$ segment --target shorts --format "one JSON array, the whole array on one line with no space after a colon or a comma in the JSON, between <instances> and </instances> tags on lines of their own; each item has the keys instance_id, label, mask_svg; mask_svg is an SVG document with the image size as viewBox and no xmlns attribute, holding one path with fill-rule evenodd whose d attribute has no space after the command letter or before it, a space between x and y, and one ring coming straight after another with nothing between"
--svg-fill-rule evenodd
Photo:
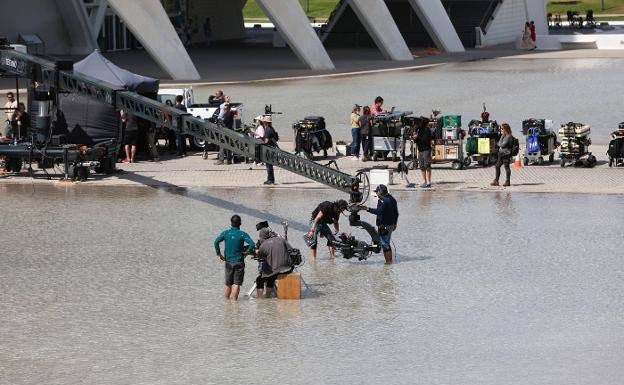
<instances>
[{"instance_id":1,"label":"shorts","mask_svg":"<svg viewBox=\"0 0 624 385\"><path fill-rule=\"evenodd\" d=\"M236 285L241 286L243 282L244 278L244 272L245 266L244 262L225 262L225 285L227 286Z\"/></svg>"},{"instance_id":2,"label":"shorts","mask_svg":"<svg viewBox=\"0 0 624 385\"><path fill-rule=\"evenodd\" d=\"M131 131L126 131L124 140L124 144L127 145L136 146L138 141L138 132L137 130L133 130Z\"/></svg>"},{"instance_id":3,"label":"shorts","mask_svg":"<svg viewBox=\"0 0 624 385\"><path fill-rule=\"evenodd\" d=\"M328 225L329 224L323 223L318 224L315 232L311 239L305 239L307 245L313 250L317 248L318 240L318 235L319 233L326 238L329 246L336 240L331 230ZM306 235L303 236L306 237Z\"/></svg>"},{"instance_id":4,"label":"shorts","mask_svg":"<svg viewBox=\"0 0 624 385\"><path fill-rule=\"evenodd\" d=\"M262 277L260 274L256 279L257 290L258 289L262 289L266 287L266 289L273 289L275 286L275 282L277 278L277 274L274 275L270 277Z\"/></svg>"},{"instance_id":5,"label":"shorts","mask_svg":"<svg viewBox=\"0 0 624 385\"><path fill-rule=\"evenodd\" d=\"M386 234L382 235L380 235L380 244L384 252L392 250L391 245L391 237L392 233L394 230L394 226L386 226L387 232Z\"/></svg>"},{"instance_id":6,"label":"shorts","mask_svg":"<svg viewBox=\"0 0 624 385\"><path fill-rule=\"evenodd\" d=\"M418 163L420 170L424 171L426 170L430 170L432 161L431 150L426 150L424 151L418 151Z\"/></svg>"}]
</instances>

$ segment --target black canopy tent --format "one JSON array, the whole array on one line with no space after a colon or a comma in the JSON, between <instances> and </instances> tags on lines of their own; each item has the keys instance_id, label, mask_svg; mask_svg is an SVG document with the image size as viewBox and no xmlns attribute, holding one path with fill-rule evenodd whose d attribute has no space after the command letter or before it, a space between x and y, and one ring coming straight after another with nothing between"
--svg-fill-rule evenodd
<instances>
[{"instance_id":1,"label":"black canopy tent","mask_svg":"<svg viewBox=\"0 0 624 385\"><path fill-rule=\"evenodd\" d=\"M59 98L59 103L68 124L66 135L69 142L91 145L95 145L114 139L117 153L121 144L122 130L119 111L109 105L98 102L87 96L75 94L63 95ZM95 51L73 66L74 71L109 83L117 87L136 92L144 96L156 99L160 80L133 73L117 66L103 56L99 50ZM138 120L139 127L144 126L145 121Z\"/></svg>"}]
</instances>

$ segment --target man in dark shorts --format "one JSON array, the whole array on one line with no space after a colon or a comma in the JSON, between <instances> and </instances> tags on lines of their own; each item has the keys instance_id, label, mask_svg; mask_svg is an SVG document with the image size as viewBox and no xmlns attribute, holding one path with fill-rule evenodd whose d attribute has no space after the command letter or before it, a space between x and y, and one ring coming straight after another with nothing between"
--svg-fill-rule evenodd
<instances>
[{"instance_id":1,"label":"man in dark shorts","mask_svg":"<svg viewBox=\"0 0 624 385\"><path fill-rule=\"evenodd\" d=\"M432 145L431 147L432 139L432 134L431 130L426 123L419 127L415 134L415 141L418 152L418 163L423 179L424 183L419 186L422 188L431 188L431 181Z\"/></svg>"},{"instance_id":2,"label":"man in dark shorts","mask_svg":"<svg viewBox=\"0 0 624 385\"><path fill-rule=\"evenodd\" d=\"M254 242L247 233L240 230L241 223L241 219L239 215L233 215L231 218L231 228L222 232L214 241L214 245L217 256L225 263L225 287L224 291L226 300L232 298L236 301L238 297L244 278L244 273L245 265L244 260L245 254L252 254L254 250ZM220 245L221 242L225 242L224 256L221 254Z\"/></svg>"},{"instance_id":3,"label":"man in dark shorts","mask_svg":"<svg viewBox=\"0 0 624 385\"><path fill-rule=\"evenodd\" d=\"M327 201L320 203L312 213L312 217L311 221L312 225L310 230L306 235L306 242L311 250L312 258L315 259L317 254L318 233L326 238L330 249L330 255L333 259L334 253L334 248L332 244L335 240L334 234L339 233L339 222L340 214L346 210L349 204L344 200L337 200L339 201L331 202ZM329 227L328 224L333 224L335 229L333 234Z\"/></svg>"},{"instance_id":4,"label":"man in dark shorts","mask_svg":"<svg viewBox=\"0 0 624 385\"><path fill-rule=\"evenodd\" d=\"M124 148L126 156L122 163L134 163L137 149L138 133L137 119L133 114L129 113L122 109L121 114L121 119L124 126Z\"/></svg>"}]
</instances>

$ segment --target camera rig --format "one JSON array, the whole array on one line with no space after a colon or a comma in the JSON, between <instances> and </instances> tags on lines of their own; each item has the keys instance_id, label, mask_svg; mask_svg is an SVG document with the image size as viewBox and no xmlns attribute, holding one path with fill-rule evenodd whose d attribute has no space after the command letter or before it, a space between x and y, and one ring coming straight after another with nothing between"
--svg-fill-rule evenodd
<instances>
[{"instance_id":1,"label":"camera rig","mask_svg":"<svg viewBox=\"0 0 624 385\"><path fill-rule=\"evenodd\" d=\"M358 210L357 205L352 204L347 208L350 212L349 217L349 225L352 227L358 227L364 229L371 238L372 245L366 242L358 239L354 236L350 234L342 233L338 235L338 239L332 243L342 255L345 259L357 258L359 260L365 260L373 253L379 253L381 250L379 234L373 225L361 220Z\"/></svg>"}]
</instances>

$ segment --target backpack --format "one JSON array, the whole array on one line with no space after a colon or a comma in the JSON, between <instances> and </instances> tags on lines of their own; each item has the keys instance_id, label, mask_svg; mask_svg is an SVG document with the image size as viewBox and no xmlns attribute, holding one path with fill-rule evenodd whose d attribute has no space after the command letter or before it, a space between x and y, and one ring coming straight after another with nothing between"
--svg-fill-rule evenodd
<instances>
[{"instance_id":1,"label":"backpack","mask_svg":"<svg viewBox=\"0 0 624 385\"><path fill-rule=\"evenodd\" d=\"M512 136L512 143L511 152L511 156L517 156L519 153L519 140L516 138ZM538 146L539 148L539 145Z\"/></svg>"}]
</instances>

